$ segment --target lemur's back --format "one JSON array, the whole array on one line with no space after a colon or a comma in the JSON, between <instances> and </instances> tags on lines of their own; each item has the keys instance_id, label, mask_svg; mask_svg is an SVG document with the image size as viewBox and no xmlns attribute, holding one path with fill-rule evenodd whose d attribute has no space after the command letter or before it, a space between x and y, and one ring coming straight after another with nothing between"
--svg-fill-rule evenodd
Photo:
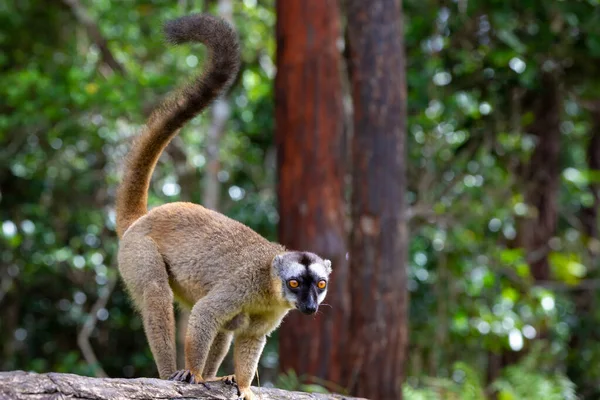
<instances>
[{"instance_id":1,"label":"lemur's back","mask_svg":"<svg viewBox=\"0 0 600 400\"><path fill-rule=\"evenodd\" d=\"M256 278L252 272L269 267L274 257L286 250L283 246L270 242L245 225L222 214L193 203L169 203L153 209L146 215L132 225L123 239L129 241L148 236L155 242L164 259L172 285L178 297L188 303L193 303L208 292L218 282L235 282Z\"/></svg>"}]
</instances>

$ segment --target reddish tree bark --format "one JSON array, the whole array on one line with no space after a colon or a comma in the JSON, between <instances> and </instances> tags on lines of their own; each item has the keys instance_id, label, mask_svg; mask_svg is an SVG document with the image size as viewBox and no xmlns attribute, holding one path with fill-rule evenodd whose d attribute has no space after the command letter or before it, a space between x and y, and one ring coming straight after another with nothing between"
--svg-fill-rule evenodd
<instances>
[{"instance_id":1,"label":"reddish tree bark","mask_svg":"<svg viewBox=\"0 0 600 400\"><path fill-rule=\"evenodd\" d=\"M350 243L350 275L351 311L347 363L351 393L374 399L402 399L401 385L404 374L405 349L407 344L407 309L406 266L407 230L404 217L405 167L406 97L405 68L401 0L348 0L346 4L349 37L351 81L354 115L354 130L352 144L352 224Z\"/></svg>"},{"instance_id":2,"label":"reddish tree bark","mask_svg":"<svg viewBox=\"0 0 600 400\"><path fill-rule=\"evenodd\" d=\"M278 192L280 216L279 239L281 243L292 249L313 251L332 260L333 273L326 301L332 307L322 306L317 317L311 318L292 312L285 320L280 331L280 366L283 371L292 369L301 374L307 374L338 383L342 380L342 363L348 306L346 283L347 277L344 189L344 163L342 91L340 69L340 55L336 45L340 32L340 20L337 0L278 0L276 4L277 20L277 75L275 81L276 113L276 135L279 177Z\"/></svg>"}]
</instances>

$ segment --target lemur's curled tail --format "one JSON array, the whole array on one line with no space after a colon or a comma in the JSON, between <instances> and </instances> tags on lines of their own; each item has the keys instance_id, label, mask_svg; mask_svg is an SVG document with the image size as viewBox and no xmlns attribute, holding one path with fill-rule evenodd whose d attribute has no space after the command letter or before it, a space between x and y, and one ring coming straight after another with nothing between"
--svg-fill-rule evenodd
<instances>
[{"instance_id":1,"label":"lemur's curled tail","mask_svg":"<svg viewBox=\"0 0 600 400\"><path fill-rule=\"evenodd\" d=\"M190 84L168 99L152 113L143 131L135 141L127 158L122 182L118 188L116 202L116 213L117 233L120 238L130 225L147 212L147 198L151 176L161 153L182 126L205 108L218 96L227 89L237 75L240 65L239 44L236 32L229 24L222 19L207 14L194 14L166 22L164 29L168 42L175 44L190 42L201 42L208 48L209 58L202 74Z\"/></svg>"}]
</instances>

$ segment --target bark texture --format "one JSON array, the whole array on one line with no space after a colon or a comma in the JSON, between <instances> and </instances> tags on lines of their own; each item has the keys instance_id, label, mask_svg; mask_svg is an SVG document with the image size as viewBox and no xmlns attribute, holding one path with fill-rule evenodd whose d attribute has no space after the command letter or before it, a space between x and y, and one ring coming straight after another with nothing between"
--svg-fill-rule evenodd
<instances>
[{"instance_id":1,"label":"bark texture","mask_svg":"<svg viewBox=\"0 0 600 400\"><path fill-rule=\"evenodd\" d=\"M346 0L348 26L351 81L354 115L354 127L352 145L352 229L350 237L350 273L351 313L347 364L350 393L376 399L402 399L401 383L404 375L405 350L407 343L407 306L406 269L407 229L404 220L406 107L406 89L401 0Z\"/></svg>"},{"instance_id":2,"label":"bark texture","mask_svg":"<svg viewBox=\"0 0 600 400\"><path fill-rule=\"evenodd\" d=\"M322 305L315 319L292 312L286 318L280 330L280 364L282 372L292 369L298 373L321 378L337 383L342 379L342 359L345 349L346 321L348 314L348 304L345 218L344 181L345 150L343 144L343 122L342 87L340 69L341 55L335 43L340 36L340 18L337 0L278 0L276 4L277 18L277 74L275 82L276 98L276 135L279 174L278 193L280 217L279 241L290 249L312 251L332 261L333 272L325 303L331 306Z\"/></svg>"},{"instance_id":3,"label":"bark texture","mask_svg":"<svg viewBox=\"0 0 600 400\"><path fill-rule=\"evenodd\" d=\"M210 391L201 385L194 385L157 379L147 378L129 379L93 378L69 374L55 373L39 374L20 371L0 372L0 400L65 399L63 398L101 400L136 399L144 400L159 399L238 399L237 391L234 387L219 383L210 383ZM269 388L253 388L254 393L260 396L261 400L281 400L292 399L307 400L346 399L350 400L353 398L336 395L312 394L297 392L290 392L282 390Z\"/></svg>"}]
</instances>

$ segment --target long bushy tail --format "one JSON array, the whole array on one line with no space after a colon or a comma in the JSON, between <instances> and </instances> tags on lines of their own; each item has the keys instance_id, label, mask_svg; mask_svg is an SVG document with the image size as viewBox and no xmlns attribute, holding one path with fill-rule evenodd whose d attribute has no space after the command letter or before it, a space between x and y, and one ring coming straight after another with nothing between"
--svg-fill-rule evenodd
<instances>
[{"instance_id":1,"label":"long bushy tail","mask_svg":"<svg viewBox=\"0 0 600 400\"><path fill-rule=\"evenodd\" d=\"M238 73L240 62L238 39L235 30L224 20L207 14L196 14L179 18L166 23L164 29L167 40L171 43L178 44L189 42L201 42L208 48L209 58L202 74L189 85L170 97L152 113L142 133L136 139L127 158L122 182L118 188L116 202L116 213L117 233L120 238L130 225L136 220L147 213L147 198L151 176L161 153L182 126L205 108L218 96L228 88Z\"/></svg>"}]
</instances>

